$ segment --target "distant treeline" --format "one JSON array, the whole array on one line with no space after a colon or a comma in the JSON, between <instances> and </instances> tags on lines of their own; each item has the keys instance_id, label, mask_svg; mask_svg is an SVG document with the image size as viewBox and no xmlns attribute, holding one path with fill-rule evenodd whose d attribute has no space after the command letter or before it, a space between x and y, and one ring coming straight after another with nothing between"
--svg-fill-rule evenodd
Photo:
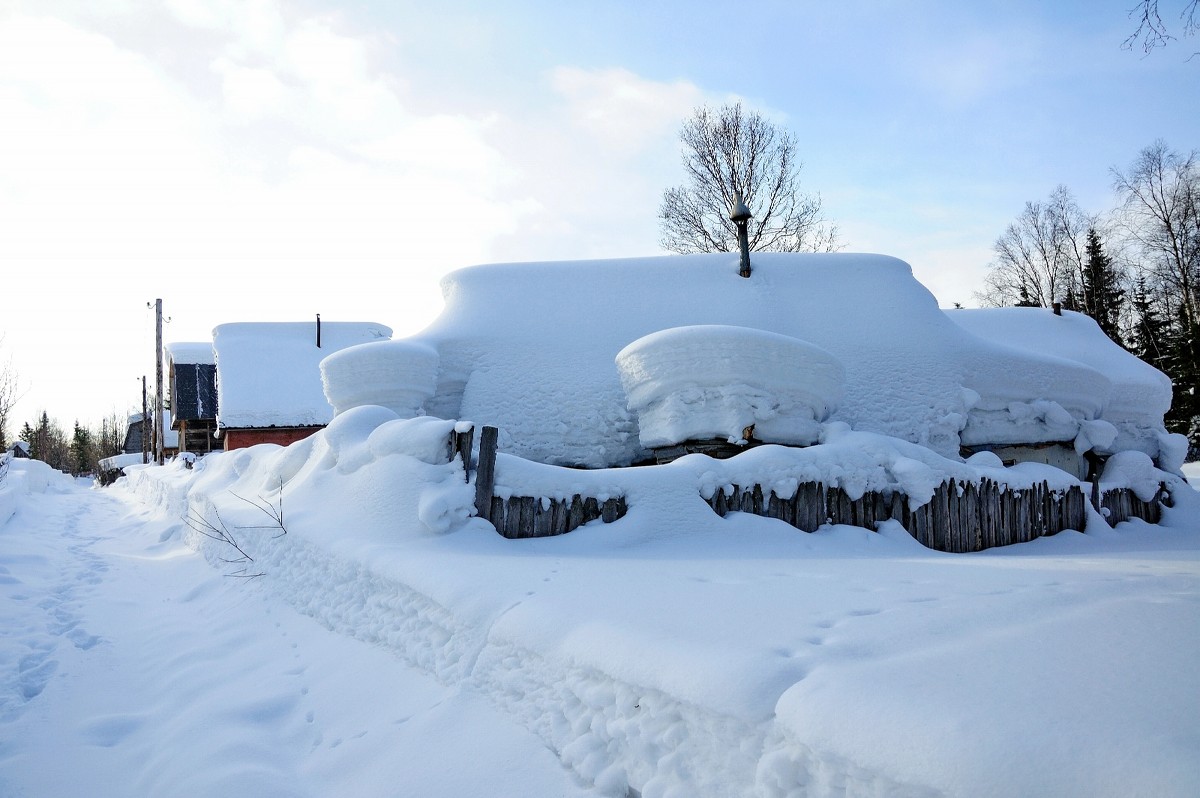
<instances>
[{"instance_id":1,"label":"distant treeline","mask_svg":"<svg viewBox=\"0 0 1200 798\"><path fill-rule=\"evenodd\" d=\"M977 299L985 306L1061 306L1090 315L1111 339L1170 376L1174 385L1173 404L1166 420L1169 429L1189 436L1193 455L1200 453L1200 152L1181 154L1160 140L1142 150L1127 169L1109 169L1117 204L1111 210L1090 215L1080 208L1068 187L1060 185L1045 202L1030 202L994 244L995 258Z\"/></svg>"}]
</instances>

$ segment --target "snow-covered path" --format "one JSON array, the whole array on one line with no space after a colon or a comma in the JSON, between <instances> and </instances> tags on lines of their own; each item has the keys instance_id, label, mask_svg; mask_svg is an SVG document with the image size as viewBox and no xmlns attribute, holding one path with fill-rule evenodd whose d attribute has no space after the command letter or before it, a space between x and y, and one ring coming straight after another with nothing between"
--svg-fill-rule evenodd
<instances>
[{"instance_id":1,"label":"snow-covered path","mask_svg":"<svg viewBox=\"0 0 1200 798\"><path fill-rule=\"evenodd\" d=\"M699 497L646 488L625 518L555 538L509 542L477 518L441 535L422 530L407 502L440 466L392 456L384 470L327 468L287 482L287 534L255 527L263 517L242 495L284 505L277 469L298 463L299 448L215 456L202 468L147 468L108 490L83 489L38 462L0 488L0 796L594 796L800 798L816 797L1194 796L1200 788L1200 634L1200 515L1193 493L1179 493L1163 524L1104 525L968 556L925 550L895 523L877 531L829 525L810 535L752 514L717 517ZM200 513L231 526L265 577L232 578L228 547L203 537L181 520Z\"/></svg>"},{"instance_id":2,"label":"snow-covered path","mask_svg":"<svg viewBox=\"0 0 1200 798\"><path fill-rule=\"evenodd\" d=\"M443 685L378 648L329 631L283 604L255 581L227 578L116 491L81 490L38 495L36 505L25 503L0 531L0 796L236 796L416 795L569 796L586 794L539 739L476 695Z\"/></svg>"}]
</instances>

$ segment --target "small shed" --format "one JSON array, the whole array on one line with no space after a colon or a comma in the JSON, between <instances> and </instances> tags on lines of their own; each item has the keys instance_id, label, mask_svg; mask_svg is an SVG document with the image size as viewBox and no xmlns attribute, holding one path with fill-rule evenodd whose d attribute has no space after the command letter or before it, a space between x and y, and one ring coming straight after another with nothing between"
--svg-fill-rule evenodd
<instances>
[{"instance_id":1,"label":"small shed","mask_svg":"<svg viewBox=\"0 0 1200 798\"><path fill-rule=\"evenodd\" d=\"M143 450L143 440L152 462L154 456L152 415L143 416L141 412L129 415L128 425L122 452L126 454L141 454ZM170 411L164 410L163 415L164 438L163 443L164 456L169 458L179 453L179 437L177 432L169 427Z\"/></svg>"},{"instance_id":2,"label":"small shed","mask_svg":"<svg viewBox=\"0 0 1200 798\"><path fill-rule=\"evenodd\" d=\"M217 420L218 400L215 359L211 342L169 343L166 348L168 363L168 380L170 401L170 428L178 433L182 451L205 454L222 448L222 442L218 436Z\"/></svg>"},{"instance_id":3,"label":"small shed","mask_svg":"<svg viewBox=\"0 0 1200 798\"><path fill-rule=\"evenodd\" d=\"M26 441L18 440L8 446L6 452L13 458L27 459L31 457L30 452L30 445Z\"/></svg>"},{"instance_id":4,"label":"small shed","mask_svg":"<svg viewBox=\"0 0 1200 798\"><path fill-rule=\"evenodd\" d=\"M385 325L371 322L321 322L253 322L222 324L214 328L212 345L216 371L218 432L226 451L262 443L289 444L307 437L327 425L334 417L334 409L325 396L320 365L324 358L343 349L360 344L390 339L393 330Z\"/></svg>"}]
</instances>

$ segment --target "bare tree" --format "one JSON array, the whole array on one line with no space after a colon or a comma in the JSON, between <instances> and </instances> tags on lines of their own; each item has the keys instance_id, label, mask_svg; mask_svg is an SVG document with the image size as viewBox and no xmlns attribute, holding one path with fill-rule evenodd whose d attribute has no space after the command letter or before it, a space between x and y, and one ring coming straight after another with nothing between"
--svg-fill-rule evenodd
<instances>
[{"instance_id":1,"label":"bare tree","mask_svg":"<svg viewBox=\"0 0 1200 798\"><path fill-rule=\"evenodd\" d=\"M1112 169L1113 185L1121 201L1117 217L1133 246L1144 269L1149 271L1154 281L1176 297L1189 321L1200 324L1200 165L1200 153L1194 150L1184 155L1172 150L1160 139L1142 151L1128 170Z\"/></svg>"},{"instance_id":2,"label":"bare tree","mask_svg":"<svg viewBox=\"0 0 1200 798\"><path fill-rule=\"evenodd\" d=\"M1059 185L1045 202L1027 202L1022 212L992 246L996 257L985 280L985 288L976 295L982 304L995 306L1024 304L1049 307L1055 301L1070 302L1080 296L1086 259L1087 233L1097 222L1081 210L1067 186Z\"/></svg>"},{"instance_id":3,"label":"bare tree","mask_svg":"<svg viewBox=\"0 0 1200 798\"><path fill-rule=\"evenodd\" d=\"M10 359L0 363L0 448L6 447L9 443L8 436L10 430L8 424L11 411L20 396L18 385L18 378ZM0 344L3 344L3 336L0 334Z\"/></svg>"},{"instance_id":4,"label":"bare tree","mask_svg":"<svg viewBox=\"0 0 1200 798\"><path fill-rule=\"evenodd\" d=\"M837 228L823 218L821 196L802 193L799 188L802 165L796 158L794 137L755 111L745 111L739 103L714 109L700 106L680 129L686 184L665 190L659 213L663 248L680 253L737 251L737 229L728 217L735 204L735 193L740 193L753 216L748 229L750 250L764 251L834 251L840 248Z\"/></svg>"},{"instance_id":5,"label":"bare tree","mask_svg":"<svg viewBox=\"0 0 1200 798\"><path fill-rule=\"evenodd\" d=\"M1165 46L1176 37L1170 33L1160 14L1158 0L1139 0L1129 12L1129 17L1138 20L1138 27L1122 44L1123 49L1133 49L1137 47L1147 54L1159 47ZM1180 14L1182 36L1194 36L1200 28L1200 0L1189 0Z\"/></svg>"}]
</instances>

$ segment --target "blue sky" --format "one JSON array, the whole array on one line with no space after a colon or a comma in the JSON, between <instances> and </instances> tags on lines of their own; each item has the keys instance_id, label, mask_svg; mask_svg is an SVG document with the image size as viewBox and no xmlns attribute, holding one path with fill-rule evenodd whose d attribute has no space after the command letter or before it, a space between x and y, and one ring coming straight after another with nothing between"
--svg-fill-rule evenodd
<instances>
[{"instance_id":1,"label":"blue sky","mask_svg":"<svg viewBox=\"0 0 1200 798\"><path fill-rule=\"evenodd\" d=\"M1197 147L1199 59L1186 60L1200 42L1185 39L1147 57L1119 46L1135 25L1126 15L1133 2L810 2L474 3L191 0L29 3L0 1L0 253L7 298L0 357L10 358L26 390L13 422L18 425L44 408L65 423L129 410L139 399L141 373L153 374L153 320L145 302L163 297L169 340L203 340L217 323L254 320L371 320L412 333L438 312L437 279L449 269L477 262L658 255L657 208L663 189L681 179L676 131L696 104L742 100L794 132L804 164L803 185L821 194L849 249L903 257L943 305L972 302L991 257L991 244L1027 201L1044 198L1061 182L1093 213L1112 207L1109 167L1125 165L1158 137L1181 151ZM1182 3L1162 3L1170 24Z\"/></svg>"}]
</instances>

